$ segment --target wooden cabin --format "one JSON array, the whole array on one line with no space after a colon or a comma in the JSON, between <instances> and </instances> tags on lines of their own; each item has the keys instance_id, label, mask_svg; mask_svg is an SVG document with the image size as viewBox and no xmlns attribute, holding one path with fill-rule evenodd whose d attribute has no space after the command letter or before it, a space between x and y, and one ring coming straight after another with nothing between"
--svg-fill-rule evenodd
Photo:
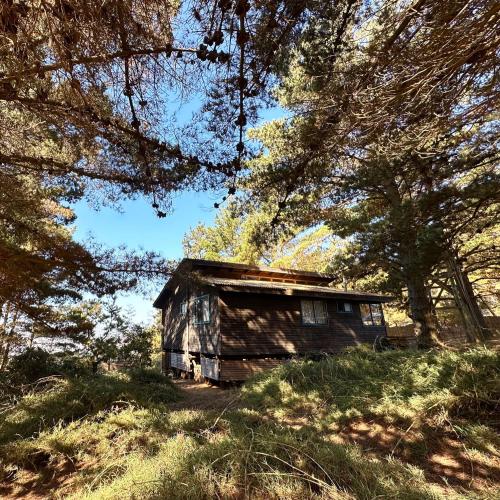
<instances>
[{"instance_id":1,"label":"wooden cabin","mask_svg":"<svg viewBox=\"0 0 500 500\"><path fill-rule=\"evenodd\" d=\"M391 299L383 295L336 289L330 286L333 277L327 274L193 259L183 259L155 301L154 306L162 310L164 370L171 368L217 381L237 381L246 379L255 373L275 366L293 357L326 353L337 353L346 347L364 343L373 344L378 337L387 335L381 305Z\"/></svg>"}]
</instances>

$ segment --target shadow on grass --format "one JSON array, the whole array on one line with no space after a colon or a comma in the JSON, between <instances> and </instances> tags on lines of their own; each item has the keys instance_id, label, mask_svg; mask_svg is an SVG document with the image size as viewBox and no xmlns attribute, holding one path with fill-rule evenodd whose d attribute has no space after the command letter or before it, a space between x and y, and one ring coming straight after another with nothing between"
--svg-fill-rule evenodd
<instances>
[{"instance_id":1,"label":"shadow on grass","mask_svg":"<svg viewBox=\"0 0 500 500\"><path fill-rule=\"evenodd\" d=\"M179 427L175 435L169 435L153 457L131 458L121 476L91 492L89 498L117 498L124 495L128 498L280 498L297 499L317 497L326 498L389 498L424 499L436 498L434 490L427 484L421 471L396 461L375 460L363 454L357 446L341 445L325 441L311 428L296 430L278 426L273 422L263 422L260 416L245 409L230 412L214 426L193 432L191 420L187 428Z\"/></svg>"},{"instance_id":2,"label":"shadow on grass","mask_svg":"<svg viewBox=\"0 0 500 500\"><path fill-rule=\"evenodd\" d=\"M281 366L270 373L261 375L245 385L242 392L247 402L264 410L271 408L274 413L291 414L302 411L309 406L316 415L318 410L327 412L332 420L349 419L354 417L381 416L409 424L416 418L424 418L443 409L454 412L467 411L484 417L487 405L494 411L500 396L498 381L500 370L500 353L485 349L476 349L461 353L437 351L423 352L398 351L379 353L357 349L344 356L330 357L320 362L300 361Z\"/></svg>"},{"instance_id":3,"label":"shadow on grass","mask_svg":"<svg viewBox=\"0 0 500 500\"><path fill-rule=\"evenodd\" d=\"M0 416L0 444L4 444L16 439L33 436L43 430L51 427L60 422L67 422L87 416L92 416L101 411L132 404L142 407L168 403L179 399L179 394L168 378L160 375L161 380L154 375L142 374L132 372L128 374L120 373L114 373L85 378L68 378L56 379L42 391L32 393L22 398L18 404Z\"/></svg>"},{"instance_id":4,"label":"shadow on grass","mask_svg":"<svg viewBox=\"0 0 500 500\"><path fill-rule=\"evenodd\" d=\"M57 483L62 497L73 493L76 498L243 498L386 498L423 499L466 496L475 487L474 498L491 498L497 462L486 463L482 455L468 452L458 437L449 438L456 432L488 449L491 429L474 423L485 407L478 403L474 419L467 421L472 413L463 413L462 428L449 429L447 420L436 420L444 411L446 419L462 415L464 401L474 402L474 394L491 402L495 397L495 389L487 380L498 377L498 354L477 351L468 353L389 353L380 355L359 351L317 363L303 362L281 367L250 382L243 389L243 402L224 411L183 409L165 403L177 394L167 385L164 393L157 393L156 383L135 385L131 378L113 383L109 391L95 385L84 389L64 388L66 414L94 415L59 429L48 429L35 440L25 439L14 442L18 458L9 458L12 470L24 466L26 456L41 453L44 461L38 465L39 479L22 485L18 479L4 481L3 494L27 494L35 487L48 491L67 460L75 466L71 484ZM69 393L94 405L91 413L85 408L71 409ZM480 488L467 484L471 474L463 469L471 466L482 483ZM49 398L37 411L38 417L58 399ZM134 401L137 405L120 409L116 401ZM117 411L97 413L113 407ZM61 412L50 418L61 419ZM28 421L33 426L40 418ZM94 400L94 391L102 395Z\"/></svg>"}]
</instances>

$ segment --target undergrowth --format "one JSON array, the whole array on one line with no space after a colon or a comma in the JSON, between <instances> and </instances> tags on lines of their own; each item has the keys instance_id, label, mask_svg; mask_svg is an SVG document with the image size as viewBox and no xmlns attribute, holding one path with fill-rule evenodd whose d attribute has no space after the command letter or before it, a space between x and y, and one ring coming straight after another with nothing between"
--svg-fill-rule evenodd
<instances>
[{"instance_id":1,"label":"undergrowth","mask_svg":"<svg viewBox=\"0 0 500 500\"><path fill-rule=\"evenodd\" d=\"M500 393L500 357L497 352L484 348L475 349L464 352L440 351L420 352L394 351L381 354L360 348L351 350L344 356L330 357L320 362L304 361L283 365L271 372L255 378L242 389L248 401L257 407L270 408L274 414L284 416L296 413L303 414L308 408L317 417L319 412L329 420L344 420L356 417L382 417L388 421L422 421L439 414L484 418L495 417Z\"/></svg>"},{"instance_id":2,"label":"undergrowth","mask_svg":"<svg viewBox=\"0 0 500 500\"><path fill-rule=\"evenodd\" d=\"M45 496L99 499L152 498L285 498L289 499L320 498L391 498L414 499L456 498L494 498L499 492L494 471L498 471L500 446L496 429L499 392L499 354L487 349L474 349L463 353L441 352L393 352L378 354L359 349L318 362L304 361L290 363L249 381L225 411L182 409L182 403L171 406L178 393L164 377L144 373L108 375L89 380L61 380L41 393L28 395L0 418L0 456L3 473L2 495L23 495L36 488ZM460 446L455 451L474 466L474 480L461 481L457 470L440 476L424 465L436 456L435 445L448 440ZM395 431L389 448L377 445L343 439L343 432L352 425Z\"/></svg>"},{"instance_id":3,"label":"undergrowth","mask_svg":"<svg viewBox=\"0 0 500 500\"><path fill-rule=\"evenodd\" d=\"M179 396L167 377L149 370L143 370L139 372L115 373L77 378L49 377L43 380L43 384L39 384L35 390L21 398L19 402L4 410L0 416L0 444L25 437L32 437L43 430L88 416L92 416L101 411L131 405L147 406L174 401Z\"/></svg>"}]
</instances>

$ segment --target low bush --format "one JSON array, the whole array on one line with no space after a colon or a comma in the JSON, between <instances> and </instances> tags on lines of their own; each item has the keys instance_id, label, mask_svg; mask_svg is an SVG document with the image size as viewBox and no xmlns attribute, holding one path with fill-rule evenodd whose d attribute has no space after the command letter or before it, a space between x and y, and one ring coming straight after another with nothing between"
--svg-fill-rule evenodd
<instances>
[{"instance_id":1,"label":"low bush","mask_svg":"<svg viewBox=\"0 0 500 500\"><path fill-rule=\"evenodd\" d=\"M169 383L169 378L160 371L155 368L147 367L138 368L127 370L127 372L130 377L131 381L141 384L160 384Z\"/></svg>"},{"instance_id":2,"label":"low bush","mask_svg":"<svg viewBox=\"0 0 500 500\"><path fill-rule=\"evenodd\" d=\"M66 353L50 353L40 348L29 348L11 358L8 365L8 369L4 375L12 386L31 384L43 378L55 375L70 376L82 376L90 374L90 368L89 364L78 356Z\"/></svg>"},{"instance_id":3,"label":"low bush","mask_svg":"<svg viewBox=\"0 0 500 500\"><path fill-rule=\"evenodd\" d=\"M34 382L37 380L58 373L57 365L53 356L46 351L40 348L30 348L12 357L9 362L8 370L12 383L19 384L26 384Z\"/></svg>"}]
</instances>

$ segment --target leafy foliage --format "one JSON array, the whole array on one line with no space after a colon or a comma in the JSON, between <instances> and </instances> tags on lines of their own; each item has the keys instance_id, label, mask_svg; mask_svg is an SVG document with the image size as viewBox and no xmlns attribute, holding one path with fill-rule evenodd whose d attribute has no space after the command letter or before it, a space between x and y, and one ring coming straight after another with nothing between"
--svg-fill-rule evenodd
<instances>
[{"instance_id":1,"label":"leafy foliage","mask_svg":"<svg viewBox=\"0 0 500 500\"><path fill-rule=\"evenodd\" d=\"M278 267L316 271L325 271L333 268L334 261L344 255L347 249L346 242L333 236L332 232L325 226L309 229L297 228L289 228L277 241L262 243L259 239L259 233L265 225L269 223L269 215L262 211L242 214L235 203L221 210L212 227L200 224L186 234L183 241L185 256L193 258L200 258L218 261L238 262L257 265L262 264Z\"/></svg>"},{"instance_id":2,"label":"leafy foliage","mask_svg":"<svg viewBox=\"0 0 500 500\"><path fill-rule=\"evenodd\" d=\"M36 383L40 379L56 375L70 375L75 376L84 374L88 374L89 367L82 359L67 353L62 353L52 354L38 347L33 348L29 348L14 356L10 359L8 373L4 373L4 377L14 389L19 385Z\"/></svg>"}]
</instances>

